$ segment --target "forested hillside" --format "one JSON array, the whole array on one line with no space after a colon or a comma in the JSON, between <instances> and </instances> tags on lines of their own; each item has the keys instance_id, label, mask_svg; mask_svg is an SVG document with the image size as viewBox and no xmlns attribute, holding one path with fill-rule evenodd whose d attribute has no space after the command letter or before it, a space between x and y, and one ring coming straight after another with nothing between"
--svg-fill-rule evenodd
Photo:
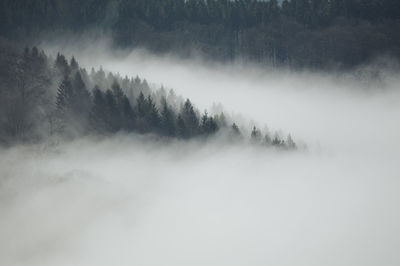
<instances>
[{"instance_id":1,"label":"forested hillside","mask_svg":"<svg viewBox=\"0 0 400 266\"><path fill-rule=\"evenodd\" d=\"M55 59L48 56L37 48L20 50L6 41L0 39L0 144L6 144L42 141L52 137L72 139L83 136L107 136L120 132L142 134L148 134L167 139L206 139L220 131L230 141L238 141L249 139L253 143L258 145L273 146L286 149L295 149L296 145L289 134L285 140L276 132L272 137L269 132L263 133L255 127L251 130L241 132L240 127L223 114L211 114L197 110L190 100L176 95L172 89L168 91L162 87L158 89L152 88L145 79L124 77L100 69L88 71L80 66L73 56L69 61L63 54L57 54Z\"/></svg>"},{"instance_id":2,"label":"forested hillside","mask_svg":"<svg viewBox=\"0 0 400 266\"><path fill-rule=\"evenodd\" d=\"M274 0L266 1L244 0L97 0L3 0L0 4L0 33L9 38L28 41L50 33L64 32L83 33L88 30L97 30L111 35L115 45L125 47L144 47L154 52L161 53L171 52L183 56L194 54L220 60L243 60L278 66L321 68L337 67L342 68L353 67L370 61L380 56L400 57L400 1L394 0L284 0L281 4Z\"/></svg>"}]
</instances>

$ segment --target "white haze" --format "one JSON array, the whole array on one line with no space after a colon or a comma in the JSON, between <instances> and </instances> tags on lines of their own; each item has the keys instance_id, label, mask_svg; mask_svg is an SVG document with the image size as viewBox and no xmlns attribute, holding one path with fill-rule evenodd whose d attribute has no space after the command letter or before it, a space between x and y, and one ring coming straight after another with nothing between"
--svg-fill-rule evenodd
<instances>
[{"instance_id":1,"label":"white haze","mask_svg":"<svg viewBox=\"0 0 400 266\"><path fill-rule=\"evenodd\" d=\"M307 143L309 151L280 152L241 145L232 146L215 141L207 144L174 142L167 144L142 137L121 135L108 139L82 139L56 146L39 145L6 149L0 152L0 265L74 265L78 266L127 265L149 266L204 265L300 265L341 265L339 266L400 265L400 211L400 165L400 95L398 74L389 72L381 73L380 80L369 79L359 80L351 75L335 75L266 70L253 66L212 64L199 61L179 60L169 57L160 58L137 51L130 53L111 53L101 45L87 49L48 47L53 52L60 49L68 55L74 54L82 65L99 67L125 75L139 75L154 83L163 85L192 100L200 109L209 108L213 102L222 104L227 112L242 115L245 121L254 120L262 129L266 123L270 129L280 129Z\"/></svg>"}]
</instances>

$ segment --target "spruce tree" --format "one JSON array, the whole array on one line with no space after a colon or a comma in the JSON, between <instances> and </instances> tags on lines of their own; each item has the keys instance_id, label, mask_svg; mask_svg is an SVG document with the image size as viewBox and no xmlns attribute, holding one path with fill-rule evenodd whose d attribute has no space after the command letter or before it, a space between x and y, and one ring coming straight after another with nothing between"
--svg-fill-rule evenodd
<instances>
[{"instance_id":1,"label":"spruce tree","mask_svg":"<svg viewBox=\"0 0 400 266\"><path fill-rule=\"evenodd\" d=\"M135 114L133 108L132 108L128 98L124 95L122 101L121 113L122 115L122 128L125 130L130 131L134 130L135 126Z\"/></svg>"},{"instance_id":2,"label":"spruce tree","mask_svg":"<svg viewBox=\"0 0 400 266\"><path fill-rule=\"evenodd\" d=\"M64 76L64 77L58 89L56 99L56 105L58 116L59 114L62 119L65 119L67 114L71 111L73 99L73 93L72 84L68 76Z\"/></svg>"},{"instance_id":3,"label":"spruce tree","mask_svg":"<svg viewBox=\"0 0 400 266\"><path fill-rule=\"evenodd\" d=\"M188 98L185 102L180 114L183 120L187 130L189 136L194 136L198 134L199 128L199 120L189 99Z\"/></svg>"},{"instance_id":4,"label":"spruce tree","mask_svg":"<svg viewBox=\"0 0 400 266\"><path fill-rule=\"evenodd\" d=\"M293 150L297 149L297 145L296 144L293 140L290 134L287 137L286 144L288 149L292 149Z\"/></svg>"},{"instance_id":5,"label":"spruce tree","mask_svg":"<svg viewBox=\"0 0 400 266\"><path fill-rule=\"evenodd\" d=\"M261 140L261 132L254 126L252 131L251 134L251 141L254 143L259 143Z\"/></svg>"},{"instance_id":6,"label":"spruce tree","mask_svg":"<svg viewBox=\"0 0 400 266\"><path fill-rule=\"evenodd\" d=\"M58 74L64 77L67 76L69 76L71 72L70 68L66 59L65 56L59 53L58 52L55 62L55 69L57 70Z\"/></svg>"},{"instance_id":7,"label":"spruce tree","mask_svg":"<svg viewBox=\"0 0 400 266\"><path fill-rule=\"evenodd\" d=\"M186 139L190 137L188 130L185 124L184 120L180 114L179 113L177 120L177 137L184 139Z\"/></svg>"},{"instance_id":8,"label":"spruce tree","mask_svg":"<svg viewBox=\"0 0 400 266\"><path fill-rule=\"evenodd\" d=\"M111 90L107 90L105 93L106 114L106 119L105 119L107 126L108 130L112 132L116 132L120 130L121 126L121 122L120 115L114 96L113 92Z\"/></svg>"},{"instance_id":9,"label":"spruce tree","mask_svg":"<svg viewBox=\"0 0 400 266\"><path fill-rule=\"evenodd\" d=\"M175 136L176 133L175 116L172 110L168 107L166 101L165 103L164 101L160 120L161 126L161 133L166 136L173 137L171 136Z\"/></svg>"},{"instance_id":10,"label":"spruce tree","mask_svg":"<svg viewBox=\"0 0 400 266\"><path fill-rule=\"evenodd\" d=\"M104 94L99 88L97 85L93 90L93 102L91 111L90 116L90 124L92 128L96 131L100 133L104 132L108 130L106 118L106 106Z\"/></svg>"},{"instance_id":11,"label":"spruce tree","mask_svg":"<svg viewBox=\"0 0 400 266\"><path fill-rule=\"evenodd\" d=\"M86 86L79 72L77 72L73 80L73 108L74 108L73 112L83 119L86 119L90 111L91 99L90 93L89 92L86 88Z\"/></svg>"}]
</instances>

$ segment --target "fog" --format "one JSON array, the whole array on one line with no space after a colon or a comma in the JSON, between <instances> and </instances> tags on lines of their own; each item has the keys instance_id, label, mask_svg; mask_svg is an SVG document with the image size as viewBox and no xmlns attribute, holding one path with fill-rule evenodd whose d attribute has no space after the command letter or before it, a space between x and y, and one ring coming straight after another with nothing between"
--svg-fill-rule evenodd
<instances>
[{"instance_id":1,"label":"fog","mask_svg":"<svg viewBox=\"0 0 400 266\"><path fill-rule=\"evenodd\" d=\"M46 50L54 52L59 50L70 56L74 54L82 66L99 67L128 76L141 76L156 85L174 89L177 94L190 98L200 110L221 104L226 112L242 119L246 128L254 123L260 127L291 133L295 139L306 143L309 149L292 152L277 151L244 144L229 145L217 140L207 142L187 141L164 142L144 136L120 134L109 138L87 138L56 144L49 143L9 148L0 151L0 265L7 265L280 265L400 265L400 231L399 195L400 183L400 140L400 91L398 74L371 66L346 74L264 69L245 63L226 65L195 60L176 59L171 56L155 56L142 51L109 52L105 44L94 44L89 48L46 45Z\"/></svg>"}]
</instances>

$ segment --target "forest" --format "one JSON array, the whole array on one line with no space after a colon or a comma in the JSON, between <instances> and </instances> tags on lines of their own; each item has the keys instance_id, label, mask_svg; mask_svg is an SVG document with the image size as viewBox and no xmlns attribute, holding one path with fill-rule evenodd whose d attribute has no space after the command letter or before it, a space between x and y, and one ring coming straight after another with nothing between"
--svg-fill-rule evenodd
<instances>
[{"instance_id":1,"label":"forest","mask_svg":"<svg viewBox=\"0 0 400 266\"><path fill-rule=\"evenodd\" d=\"M163 87L154 90L145 79L122 77L118 74L108 73L101 68L97 70L92 68L89 73L85 68L81 68L74 56L69 60L59 52L54 60L36 47L21 49L16 48L3 39L0 52L0 143L5 145L24 142L35 142L47 139L55 136L70 139L89 135L107 136L120 132L143 134L149 134L160 137L186 140L195 138L200 139L205 139L222 131L229 141L242 141L247 138L254 144L277 147L285 149L296 149L297 147L290 134L285 140L277 132L273 136L268 132L263 133L254 126L248 136L244 136L239 126L222 113L211 115L206 110L202 113L197 110L190 100L176 95L172 89L168 91Z\"/></svg>"},{"instance_id":2,"label":"forest","mask_svg":"<svg viewBox=\"0 0 400 266\"><path fill-rule=\"evenodd\" d=\"M267 1L247 0L82 0L3 0L0 4L0 34L11 39L26 42L38 41L47 35L65 33L77 33L84 34L89 31L97 31L112 37L115 47L142 47L156 53L172 53L179 56L197 55L222 61L246 61L275 66L287 66L293 68L332 69L347 69L368 63L382 56L400 59L400 2L396 0L286 0L282 1L272 0Z\"/></svg>"}]
</instances>

